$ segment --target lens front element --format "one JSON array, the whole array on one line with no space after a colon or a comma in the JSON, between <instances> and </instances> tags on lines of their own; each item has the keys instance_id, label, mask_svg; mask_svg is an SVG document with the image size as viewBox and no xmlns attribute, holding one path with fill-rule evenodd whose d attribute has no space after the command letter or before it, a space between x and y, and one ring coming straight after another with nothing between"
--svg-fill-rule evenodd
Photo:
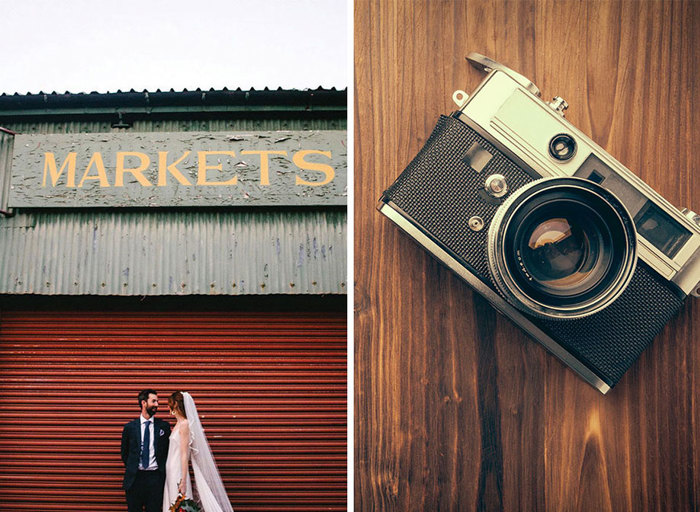
<instances>
[{"instance_id":1,"label":"lens front element","mask_svg":"<svg viewBox=\"0 0 700 512\"><path fill-rule=\"evenodd\" d=\"M624 207L614 196L598 185L578 178L555 178L538 181L520 189L503 204L492 221L489 233L489 264L493 280L499 290L512 304L529 313L552 318L574 318L588 315L598 311L613 301L623 291L630 279L636 263L636 240L634 226Z\"/></svg>"},{"instance_id":2,"label":"lens front element","mask_svg":"<svg viewBox=\"0 0 700 512\"><path fill-rule=\"evenodd\" d=\"M611 263L610 252L606 248L613 245L612 234L598 214L586 205L565 199L555 199L529 213L516 229L513 247L516 252L515 257L522 263L517 268L521 275L524 287L530 286L543 293L564 297L580 294L600 281L608 272Z\"/></svg>"},{"instance_id":3,"label":"lens front element","mask_svg":"<svg viewBox=\"0 0 700 512\"><path fill-rule=\"evenodd\" d=\"M523 238L526 242L519 249L522 258L524 270L536 281L546 287L556 290L578 284L587 277L597 259L597 255L591 251L591 242L585 231L569 219L562 217L554 217L546 220L536 225L529 235Z\"/></svg>"}]
</instances>

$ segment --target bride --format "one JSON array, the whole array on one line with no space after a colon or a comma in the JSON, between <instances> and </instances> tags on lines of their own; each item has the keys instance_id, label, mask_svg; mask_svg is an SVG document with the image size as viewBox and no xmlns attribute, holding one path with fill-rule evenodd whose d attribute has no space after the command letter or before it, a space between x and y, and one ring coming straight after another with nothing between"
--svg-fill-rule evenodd
<instances>
[{"instance_id":1,"label":"bride","mask_svg":"<svg viewBox=\"0 0 700 512\"><path fill-rule=\"evenodd\" d=\"M170 505L175 502L179 493L192 499L193 495L189 471L189 463L191 459L194 476L194 487L196 496L200 502L203 512L233 512L210 449L193 400L189 393L177 391L169 397L168 402L171 413L177 420L171 434L166 466L166 479L164 489L163 512L169 512Z\"/></svg>"}]
</instances>

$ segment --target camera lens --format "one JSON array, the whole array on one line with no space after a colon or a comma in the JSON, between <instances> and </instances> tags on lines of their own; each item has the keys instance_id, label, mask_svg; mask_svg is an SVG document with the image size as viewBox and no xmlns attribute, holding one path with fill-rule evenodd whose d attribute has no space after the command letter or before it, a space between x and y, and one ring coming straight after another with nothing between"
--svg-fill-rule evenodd
<instances>
[{"instance_id":1,"label":"camera lens","mask_svg":"<svg viewBox=\"0 0 700 512\"><path fill-rule=\"evenodd\" d=\"M576 151L576 143L572 136L565 134L559 134L551 139L549 145L549 151L551 156L560 161L566 161L573 157Z\"/></svg>"},{"instance_id":2,"label":"camera lens","mask_svg":"<svg viewBox=\"0 0 700 512\"><path fill-rule=\"evenodd\" d=\"M636 264L636 237L633 223L623 205L611 194L597 184L577 178L552 178L538 181L520 189L503 204L492 221L489 233L489 266L493 280L500 292L516 307L536 315L553 318L573 318L585 316L600 310L615 300L628 284Z\"/></svg>"},{"instance_id":3,"label":"camera lens","mask_svg":"<svg viewBox=\"0 0 700 512\"><path fill-rule=\"evenodd\" d=\"M582 290L602 278L610 263L609 252L604 249L612 244L611 233L601 221L596 212L590 210L587 206L565 200L559 200L551 203L532 212L520 224L516 231L513 246L515 252L514 256L521 261L519 271L524 279L529 280L529 285L543 292L555 295L572 296L575 289Z\"/></svg>"}]
</instances>

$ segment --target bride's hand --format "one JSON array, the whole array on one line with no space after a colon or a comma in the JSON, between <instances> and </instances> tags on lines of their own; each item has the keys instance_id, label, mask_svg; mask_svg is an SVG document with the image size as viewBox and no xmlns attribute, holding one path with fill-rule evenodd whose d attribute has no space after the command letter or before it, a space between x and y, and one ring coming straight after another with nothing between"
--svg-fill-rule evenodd
<instances>
[{"instance_id":1,"label":"bride's hand","mask_svg":"<svg viewBox=\"0 0 700 512\"><path fill-rule=\"evenodd\" d=\"M178 484L178 492L184 496L186 493L186 486L184 481L183 483L182 479Z\"/></svg>"}]
</instances>

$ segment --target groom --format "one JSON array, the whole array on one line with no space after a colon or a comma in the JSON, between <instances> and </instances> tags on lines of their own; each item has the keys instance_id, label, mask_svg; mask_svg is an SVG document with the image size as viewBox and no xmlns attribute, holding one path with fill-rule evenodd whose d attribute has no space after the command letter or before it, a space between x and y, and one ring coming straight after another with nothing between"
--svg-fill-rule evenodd
<instances>
[{"instance_id":1,"label":"groom","mask_svg":"<svg viewBox=\"0 0 700 512\"><path fill-rule=\"evenodd\" d=\"M141 415L124 426L121 443L121 456L125 466L125 474L123 482L129 512L143 512L145 506L145 512L162 512L163 489L165 478L165 466L168 452L170 429L169 423L154 417L158 409L158 400L157 391L150 389L139 392L138 399L141 410Z\"/></svg>"}]
</instances>

